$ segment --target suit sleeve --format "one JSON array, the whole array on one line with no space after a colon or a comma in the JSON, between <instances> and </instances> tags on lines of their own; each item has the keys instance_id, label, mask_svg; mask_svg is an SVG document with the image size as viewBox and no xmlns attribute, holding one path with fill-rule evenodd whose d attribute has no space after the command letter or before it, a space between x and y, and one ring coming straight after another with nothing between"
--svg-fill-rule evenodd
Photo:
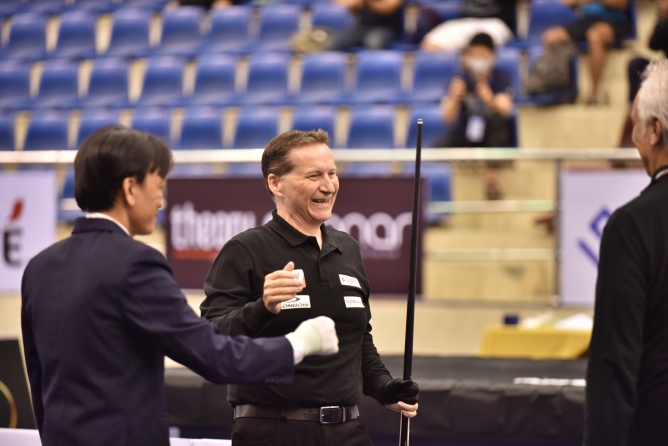
<instances>
[{"instance_id":1,"label":"suit sleeve","mask_svg":"<svg viewBox=\"0 0 668 446\"><path fill-rule=\"evenodd\" d=\"M363 393L377 400L380 398L380 391L385 384L393 379L390 373L383 363L373 341L373 337L371 333L372 327L370 323L371 315L369 300L370 290L366 274L364 272L363 285L366 296L365 300L367 317L367 326L362 339L362 367ZM364 271L364 267L359 250L359 246L357 246L359 259L362 271Z\"/></svg>"},{"instance_id":2,"label":"suit sleeve","mask_svg":"<svg viewBox=\"0 0 668 446\"><path fill-rule=\"evenodd\" d=\"M252 259L245 247L237 241L233 240L225 245L216 259L205 282L204 291L207 297L200 306L202 316L218 327L221 333L232 335L245 335L253 337L257 337L272 319L276 316L267 310L261 298L252 300L252 286L254 267Z\"/></svg>"},{"instance_id":3,"label":"suit sleeve","mask_svg":"<svg viewBox=\"0 0 668 446\"><path fill-rule=\"evenodd\" d=\"M133 261L128 273L123 301L126 318L140 332L151 338L164 354L194 371L213 383L233 383L255 385L270 383L289 383L293 381L294 365L293 350L286 337L251 339L244 336L232 337L219 334L212 324L198 317L188 305L184 296L172 276L171 271L164 258L159 252L147 247Z\"/></svg>"},{"instance_id":4,"label":"suit sleeve","mask_svg":"<svg viewBox=\"0 0 668 446\"><path fill-rule=\"evenodd\" d=\"M643 331L648 289L646 273L648 266L647 256L643 251L640 234L629 215L618 211L610 219L605 227L601 243L594 322L587 375L586 400L585 446L605 446L626 445L629 430L637 401L637 381L643 347Z\"/></svg>"},{"instance_id":5,"label":"suit sleeve","mask_svg":"<svg viewBox=\"0 0 668 446\"><path fill-rule=\"evenodd\" d=\"M42 401L42 367L38 355L30 316L26 306L25 293L25 289L22 283L22 298L21 319L23 346L26 367L31 389L31 395L33 410L37 427L41 433L44 422L44 407ZM26 281L26 274L24 274L23 281ZM27 272L30 265L29 264L25 271Z\"/></svg>"}]
</instances>

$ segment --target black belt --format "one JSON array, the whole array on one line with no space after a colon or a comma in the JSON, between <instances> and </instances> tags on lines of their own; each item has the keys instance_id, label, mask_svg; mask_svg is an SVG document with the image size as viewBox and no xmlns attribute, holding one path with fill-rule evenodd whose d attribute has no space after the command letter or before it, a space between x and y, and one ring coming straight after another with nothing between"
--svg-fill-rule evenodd
<instances>
[{"instance_id":1,"label":"black belt","mask_svg":"<svg viewBox=\"0 0 668 446\"><path fill-rule=\"evenodd\" d=\"M357 406L328 406L317 408L295 409L288 409L268 406L252 405L240 405L233 407L234 419L241 418L261 418L319 422L321 424L330 424L346 422L355 419L359 417L359 411Z\"/></svg>"}]
</instances>

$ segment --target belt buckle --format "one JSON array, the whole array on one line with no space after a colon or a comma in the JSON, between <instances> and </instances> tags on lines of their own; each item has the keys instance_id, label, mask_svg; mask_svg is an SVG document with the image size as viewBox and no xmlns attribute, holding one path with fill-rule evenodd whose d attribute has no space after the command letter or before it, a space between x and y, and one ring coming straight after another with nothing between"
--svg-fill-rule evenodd
<instances>
[{"instance_id":1,"label":"belt buckle","mask_svg":"<svg viewBox=\"0 0 668 446\"><path fill-rule=\"evenodd\" d=\"M345 421L345 415L343 415L341 406L326 406L320 408L319 414L320 424L329 424L340 423Z\"/></svg>"}]
</instances>

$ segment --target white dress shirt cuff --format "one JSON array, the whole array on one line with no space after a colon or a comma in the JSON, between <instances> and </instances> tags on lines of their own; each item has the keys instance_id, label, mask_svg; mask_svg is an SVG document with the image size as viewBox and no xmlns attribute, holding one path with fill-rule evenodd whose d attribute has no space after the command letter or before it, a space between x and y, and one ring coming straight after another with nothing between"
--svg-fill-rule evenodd
<instances>
[{"instance_id":1,"label":"white dress shirt cuff","mask_svg":"<svg viewBox=\"0 0 668 446\"><path fill-rule=\"evenodd\" d=\"M286 335L285 336L291 344L293 349L294 359L294 364L296 365L300 363L304 359L305 355L305 347L302 340L293 332Z\"/></svg>"}]
</instances>

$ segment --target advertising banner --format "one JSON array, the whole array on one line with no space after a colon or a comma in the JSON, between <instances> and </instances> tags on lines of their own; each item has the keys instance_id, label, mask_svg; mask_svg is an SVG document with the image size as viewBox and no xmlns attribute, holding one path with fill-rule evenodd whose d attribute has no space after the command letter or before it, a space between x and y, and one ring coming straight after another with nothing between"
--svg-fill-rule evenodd
<instances>
[{"instance_id":1,"label":"advertising banner","mask_svg":"<svg viewBox=\"0 0 668 446\"><path fill-rule=\"evenodd\" d=\"M21 280L25 267L30 259L55 241L57 220L57 193L55 171L35 171L33 172L0 173L0 292L16 292L20 290Z\"/></svg>"},{"instance_id":2,"label":"advertising banner","mask_svg":"<svg viewBox=\"0 0 668 446\"><path fill-rule=\"evenodd\" d=\"M598 265L599 247L603 229L608 219L616 209L638 196L643 189L649 185L650 179L643 169L622 171L562 171L560 179L561 205L561 231L560 235L561 263L560 283L562 304L577 306L593 306Z\"/></svg>"},{"instance_id":3,"label":"advertising banner","mask_svg":"<svg viewBox=\"0 0 668 446\"><path fill-rule=\"evenodd\" d=\"M183 288L202 289L205 280L213 261L224 244L238 233L263 224L271 219L271 212L275 207L260 178L213 178L209 179L193 178L169 178L168 183L167 202L167 256L177 281ZM360 243L362 255L373 293L406 294L408 284L413 178L342 178L332 217L326 224L350 234ZM420 262L418 266L418 288L420 283ZM419 258L421 258L421 230Z\"/></svg>"},{"instance_id":4,"label":"advertising banner","mask_svg":"<svg viewBox=\"0 0 668 446\"><path fill-rule=\"evenodd\" d=\"M23 429L35 429L35 425L27 380L23 365L23 361L18 339L0 339L0 375L0 428Z\"/></svg>"}]
</instances>

